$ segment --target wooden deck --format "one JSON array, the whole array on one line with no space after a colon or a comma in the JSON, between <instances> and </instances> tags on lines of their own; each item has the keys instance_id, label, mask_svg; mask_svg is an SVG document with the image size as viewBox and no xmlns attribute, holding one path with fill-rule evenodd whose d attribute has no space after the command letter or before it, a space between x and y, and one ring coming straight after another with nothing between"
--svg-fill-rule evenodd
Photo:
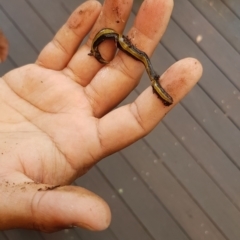
<instances>
[{"instance_id":1,"label":"wooden deck","mask_svg":"<svg viewBox=\"0 0 240 240\"><path fill-rule=\"evenodd\" d=\"M27 239L48 240L60 239L101 240L240 240L240 74L240 0L175 0L175 8L167 31L152 58L154 66L158 66L159 74L177 60L189 56L196 57L202 62L204 69L203 77L199 83L191 92L156 128L150 135L131 146L107 158L101 162L83 177L77 180L76 184L83 186L95 192L104 198L110 205L113 217L112 224L106 231L95 233L80 229L66 230L51 234L46 234L33 231L15 230L0 232L0 240L23 240ZM10 54L8 59L5 63L0 65L0 75L16 67L34 61L39 52L68 17L71 11L80 4L81 0L0 0L0 27L10 41ZM145 74L138 87L125 101L131 101L150 84ZM135 1L130 23L131 25L141 1Z\"/></svg>"}]
</instances>

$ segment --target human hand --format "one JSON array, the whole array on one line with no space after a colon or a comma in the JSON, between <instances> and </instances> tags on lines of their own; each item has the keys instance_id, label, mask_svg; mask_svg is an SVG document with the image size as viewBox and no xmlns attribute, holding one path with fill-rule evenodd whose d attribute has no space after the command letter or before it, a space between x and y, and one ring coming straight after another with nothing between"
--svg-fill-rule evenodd
<instances>
[{"instance_id":1,"label":"human hand","mask_svg":"<svg viewBox=\"0 0 240 240\"><path fill-rule=\"evenodd\" d=\"M151 85L132 103L113 110L136 86L144 69L143 65L120 51L108 65L102 65L93 57L88 56L92 40L97 32L104 27L114 28L118 32L122 32L131 10L132 1L106 0L103 9L97 1L87 1L76 10L50 43L41 52L35 64L28 65L9 72L0 79L0 122L0 190L1 194L0 211L0 229L19 228L31 228L46 231L52 231L73 226L77 226L95 230L105 229L110 223L110 211L106 203L96 195L83 188L72 186L68 186L73 180L82 175L102 158L123 148L149 133L175 104L179 102L195 84L200 77L202 72L201 64L196 59L186 59L178 62L169 68L161 77L161 83L174 99L174 104L167 108L152 91ZM129 33L133 43L150 55L158 43L166 28L172 9L172 0L145 0ZM115 47L113 42L104 42L101 46L101 52L104 58L108 59L114 57ZM90 37L86 44L77 49L79 44L91 29Z\"/></svg>"},{"instance_id":2,"label":"human hand","mask_svg":"<svg viewBox=\"0 0 240 240\"><path fill-rule=\"evenodd\" d=\"M0 29L0 63L6 60L8 53L8 42L6 38L1 31Z\"/></svg>"}]
</instances>

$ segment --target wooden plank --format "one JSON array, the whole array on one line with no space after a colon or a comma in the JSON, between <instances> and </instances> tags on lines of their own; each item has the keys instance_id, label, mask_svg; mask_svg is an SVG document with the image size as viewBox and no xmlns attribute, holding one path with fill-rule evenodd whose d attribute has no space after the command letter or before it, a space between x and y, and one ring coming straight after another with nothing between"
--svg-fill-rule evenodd
<instances>
[{"instance_id":1,"label":"wooden plank","mask_svg":"<svg viewBox=\"0 0 240 240\"><path fill-rule=\"evenodd\" d=\"M236 88L240 89L240 82L238 80L240 73L239 62L240 64L240 55L219 33L195 8L188 0L180 0L175 2L174 6L174 10L172 16L175 22L185 31L187 35L191 37L192 41L195 41L208 58L212 60L214 63L226 76L234 85ZM187 12L189 14L184 14Z\"/></svg>"},{"instance_id":2,"label":"wooden plank","mask_svg":"<svg viewBox=\"0 0 240 240\"><path fill-rule=\"evenodd\" d=\"M76 180L77 185L84 187L92 191L102 197L109 205L111 209L112 213L112 221L110 227L111 231L117 239L122 240L120 239L129 240L135 239L144 240L151 240L152 238L140 222L131 211L125 204L121 199L117 191L112 188L108 181L99 171L95 166L87 174L80 178ZM113 239L107 237L104 239Z\"/></svg>"},{"instance_id":3,"label":"wooden plank","mask_svg":"<svg viewBox=\"0 0 240 240\"><path fill-rule=\"evenodd\" d=\"M224 150L237 165L240 166L239 156L240 152L239 143L240 137L238 129L240 128L240 114L238 110L240 96L238 91L226 78L212 63L197 47L179 28L175 23L171 21L166 34L162 41L176 58L180 59L190 55L197 58L203 63L204 73L198 85L202 88L195 87L187 97L182 102L184 105L195 119ZM213 113L216 111L218 112L218 117ZM231 118L227 120L226 116ZM221 111L218 110L220 107Z\"/></svg>"},{"instance_id":4,"label":"wooden plank","mask_svg":"<svg viewBox=\"0 0 240 240\"><path fill-rule=\"evenodd\" d=\"M146 140L158 157L169 170L184 187L187 191L210 218L228 239L235 240L240 239L239 223L240 221L240 213L236 208L222 192L190 155L180 144L175 144L179 142L175 137L169 134L169 130L162 124L159 124L152 133L145 138Z\"/></svg>"},{"instance_id":5,"label":"wooden plank","mask_svg":"<svg viewBox=\"0 0 240 240\"><path fill-rule=\"evenodd\" d=\"M229 119L210 99L204 98L205 94L200 88L194 88L188 96L187 98L182 101L184 106L190 113L194 118L205 130L216 143L233 163L239 168L239 147L240 133L238 128L233 124L229 120ZM191 102L194 98L194 102L190 103Z\"/></svg>"},{"instance_id":6,"label":"wooden plank","mask_svg":"<svg viewBox=\"0 0 240 240\"><path fill-rule=\"evenodd\" d=\"M26 0L27 3L42 20L47 27L53 32L51 33L56 33L60 28L66 21L68 19L69 15L63 7L62 2L59 0L50 1L46 0Z\"/></svg>"},{"instance_id":7,"label":"wooden plank","mask_svg":"<svg viewBox=\"0 0 240 240\"><path fill-rule=\"evenodd\" d=\"M222 148L235 164L240 165L239 157L240 153L239 145L240 135L238 128L227 118L225 114L199 86L196 86L182 102L184 106L191 115L197 122L218 145L218 146ZM183 35L178 27L175 24L170 32L164 42L170 41L173 43L169 47L179 58L183 57L184 52L189 55L196 51L196 48L187 37ZM163 72L166 68L174 62L174 60L168 52L160 44L157 48L152 58L153 65L159 73ZM204 64L204 74L201 80L207 83L211 77L213 71L218 71L212 64L209 68L208 65L212 63L205 57L201 60ZM148 77L145 75L141 80L137 90L139 92L143 91L149 84ZM183 40L187 43L183 44L173 39L173 35L175 35L175 39ZM181 115L177 116L174 121L181 121ZM239 112L237 110L235 119L239 118ZM222 84L216 84L218 88ZM179 47L180 43L184 46ZM182 47L185 50L181 51Z\"/></svg>"},{"instance_id":8,"label":"wooden plank","mask_svg":"<svg viewBox=\"0 0 240 240\"><path fill-rule=\"evenodd\" d=\"M228 8L226 6L222 1L216 0L189 0L205 17L221 34L235 49L239 54L240 52L240 19Z\"/></svg>"},{"instance_id":9,"label":"wooden plank","mask_svg":"<svg viewBox=\"0 0 240 240\"><path fill-rule=\"evenodd\" d=\"M38 52L51 40L53 34L52 33L46 26L33 10L25 1L26 0L20 0L16 1L12 0L4 1L6 0L0 0L1 8L1 10L7 14L8 18L12 20L11 21L15 23L15 25L22 34L29 42L34 49Z\"/></svg>"},{"instance_id":10,"label":"wooden plank","mask_svg":"<svg viewBox=\"0 0 240 240\"><path fill-rule=\"evenodd\" d=\"M152 133L147 139L149 138L149 146L154 149L152 150L158 154L158 158L166 155L166 151L172 152L170 157L174 164L168 169L173 172L172 166L176 167L174 162L176 157L179 161L179 170L177 167L174 171L177 173L182 171L181 177L182 178L178 180L183 184L185 188L192 188L200 192L202 191L206 193L201 195L201 194L197 196L189 190L189 194L193 196L196 202L208 205L203 207L200 205L205 211L208 216L209 212L209 209L211 209L211 205L219 205L211 212L210 210L210 218L216 222L214 223L218 225L219 229L223 226L228 225L228 219L225 223L225 213L223 209L226 203L230 206L232 213L237 213L237 216L233 216L230 212L227 218L230 218L233 224L235 224L234 228L236 234L239 234L238 228L236 226L238 220L234 219L239 217L239 212L232 205L228 200L224 194L218 189L210 179L198 165L195 161L182 147L178 140L172 141L172 145L166 145L162 146L162 153L159 149L163 142L170 143L169 136L171 136L166 128L164 128L166 131L158 130L160 125ZM186 121L186 126L189 122L189 119L181 119L181 113L177 112L173 119L181 121ZM185 176L187 176L188 171L191 171L193 175L189 176L187 180L189 185L190 186L186 186L185 182ZM234 181L234 176L231 178L231 174L235 173L236 171L232 172L228 172L230 176L224 176L231 179L230 183L231 186L231 181ZM226 228L228 234L233 232ZM210 199L205 199L205 195L210 197ZM183 129L184 133L190 129ZM238 194L239 191L235 193L233 188L233 194ZM198 182L202 182L201 187ZM210 186L210 188L205 188L205 186ZM215 194L219 196L215 199ZM166 162L169 162L169 159L166 159ZM228 227L232 227L231 223ZM238 183L236 180L235 186ZM187 163L185 165L183 160ZM159 139L158 143L155 142ZM207 151L204 148L203 151ZM227 181L225 178L223 181ZM203 197L204 199L198 199ZM216 203L220 201L222 203ZM156 179L158 178L155 174ZM196 148L199 146L197 144ZM151 175L153 174L149 171ZM179 147L176 149L174 148Z\"/></svg>"},{"instance_id":11,"label":"wooden plank","mask_svg":"<svg viewBox=\"0 0 240 240\"><path fill-rule=\"evenodd\" d=\"M240 127L240 116L237 110L239 105L240 94L238 90L221 72L207 57L202 51L200 51L197 45L189 39L189 37L171 20L169 26L162 40L162 42L164 45L172 54L176 59L180 59L191 56L196 58L200 60L203 65L204 72L199 84L204 90L212 99L218 106L224 112Z\"/></svg>"},{"instance_id":12,"label":"wooden plank","mask_svg":"<svg viewBox=\"0 0 240 240\"><path fill-rule=\"evenodd\" d=\"M239 19L240 17L240 4L239 0L222 0L224 3L225 4L231 9L231 11L235 13L238 17Z\"/></svg>"},{"instance_id":13,"label":"wooden plank","mask_svg":"<svg viewBox=\"0 0 240 240\"><path fill-rule=\"evenodd\" d=\"M198 139L202 143L195 147L197 143L194 139L194 132L192 138L189 135L190 131L189 126L195 126L198 130L198 123L191 122L191 118L184 118L185 113L184 108L179 111L173 110L167 117L165 121L167 125L171 121L170 128L176 135L179 131L178 138L179 140L183 136L187 137L188 142L182 142L185 146L187 145L188 149L198 160L202 164L212 164L210 165L205 165L206 169L216 181L220 181L221 186L230 196L234 203L239 206L239 192L238 181L235 181L235 176L239 180L239 171L229 162L228 158L210 139L207 135L203 133L200 127L201 135ZM233 125L229 121L219 109L216 105L212 108L212 104L210 101L204 102L205 96L203 92L198 87L194 88L203 93L196 99L196 91L190 93L191 99L186 98L183 102L192 106L190 111L197 114L201 113L203 114L196 119L200 119L200 125L203 119L205 121L203 128L207 127L207 131L216 138L221 140L221 146L225 146L224 148L227 152L230 148L230 152L238 150L238 144L240 137L238 129ZM157 54L165 60L167 54L162 51ZM162 64L160 57L157 59L153 58L154 62L158 63L158 66ZM208 146L207 143L211 146L216 146L210 151L203 150ZM238 159L239 153L235 153L234 159ZM209 106L210 103L210 109L206 111ZM224 165L217 164L221 162ZM190 15L189 11L185 11ZM177 32L171 31L175 34ZM233 142L237 144L232 145ZM201 151L203 154L201 158ZM179 3L175 3L177 6ZM196 106L200 106L197 109ZM227 136L227 142L225 136ZM188 43L186 45L188 48ZM229 176L234 176L233 178Z\"/></svg>"},{"instance_id":14,"label":"wooden plank","mask_svg":"<svg viewBox=\"0 0 240 240\"><path fill-rule=\"evenodd\" d=\"M149 84L149 82L147 81L148 86ZM136 238L131 238L134 239L138 239ZM126 216L125 214L124 217ZM124 239L123 237L122 239ZM94 175L94 177L95 177L95 176ZM119 226L118 225L118 227L119 227ZM120 237L120 239L121 239L121 238Z\"/></svg>"},{"instance_id":15,"label":"wooden plank","mask_svg":"<svg viewBox=\"0 0 240 240\"><path fill-rule=\"evenodd\" d=\"M8 240L6 236L5 236L3 232L0 231L0 240Z\"/></svg>"},{"instance_id":16,"label":"wooden plank","mask_svg":"<svg viewBox=\"0 0 240 240\"><path fill-rule=\"evenodd\" d=\"M159 54L159 56L160 56L164 59L165 59L165 55L163 54ZM162 60L158 59L158 65L161 66L161 61ZM209 105L203 105L199 104L201 107L205 108ZM179 44L184 44L180 42L181 43L176 44L176 49L179 48ZM222 195L219 190L219 189L216 188L218 193ZM221 206L217 206L220 208L217 210L221 210ZM196 87L196 89L201 90L199 87ZM227 201L228 201L225 196L223 198ZM186 46L188 46L188 42L186 43L185 41ZM213 200L212 203L210 202L211 204L215 204ZM212 111L211 115L213 115L214 111ZM233 223L234 221L236 225L236 222L233 218ZM237 228L235 228L235 232L237 232ZM221 220L225 219L222 216ZM146 83L143 81L141 81L141 83ZM194 99L192 99L190 100L194 102ZM220 114L223 118L224 117L222 113L222 115ZM201 118L201 123L203 119L204 118ZM234 149L238 149L237 146L235 146L236 148ZM224 225L226 223L220 223ZM228 233L231 233L231 231L228 231ZM229 215L230 218L233 216ZM175 37L177 39L178 39L176 35ZM201 98L204 94L204 92L202 96L201 94ZM195 104L198 103L197 100ZM157 147L156 145L156 149L153 150L156 150L157 148ZM201 186L204 188L204 185ZM171 41L170 37L169 40L170 41ZM232 208L233 209L234 209L233 205ZM218 214L217 212L216 210L216 214ZM230 201L229 204L231 205ZM173 31L172 31L173 33L175 32ZM230 135L232 133L231 131ZM165 134L168 135L168 133ZM196 185L194 184L193 184L194 186ZM142 90L141 88L140 91ZM235 138L238 139L240 138ZM240 141L235 141L238 142ZM187 172L187 167L186 170ZM190 179L189 181L191 181ZM215 214L214 212L213 214ZM180 33L180 30L179 31ZM160 68L161 70L161 67ZM160 135L160 132L159 133Z\"/></svg>"},{"instance_id":17,"label":"wooden plank","mask_svg":"<svg viewBox=\"0 0 240 240\"><path fill-rule=\"evenodd\" d=\"M15 67L17 66L21 66L32 62L36 60L37 54L36 50L30 45L28 41L22 34L21 30L20 30L16 27L15 23L11 21L7 15L3 12L1 8L0 9L0 27L3 31L7 38L9 42L9 57L13 60L16 65ZM1 64L0 67L1 69Z\"/></svg>"},{"instance_id":18,"label":"wooden plank","mask_svg":"<svg viewBox=\"0 0 240 240\"><path fill-rule=\"evenodd\" d=\"M239 192L238 186L239 182L235 180L235 173L237 178L239 177L239 173L224 154L215 145L215 151L208 151L204 148L207 144L201 145L206 139L202 138L198 139L200 143L196 144L196 140L192 139L183 144L188 144L188 150L195 151L192 155L197 154L197 157L200 164L211 164L211 166L206 166L206 168L211 167L208 171L214 179L218 178L218 180L223 179L219 184L224 188L226 192L231 193L230 197L238 204ZM226 136L229 140L229 144L233 143L231 140L235 134L234 142L239 143L239 136L236 136L239 132L224 115L218 107L211 102L209 98L207 104L201 102L208 97L206 97L204 92L198 86L189 94L191 97L189 101L189 95L183 102L192 106L191 113L202 114L206 113L206 109L210 106L210 108L207 120L202 124L203 120L206 115L199 117L200 121L204 128L209 125L207 128L214 135L218 134L219 138L224 138ZM176 107L166 118L164 122L168 123L171 117L171 127L175 125L178 126L181 122L182 124L177 130L174 126L172 130L175 134L175 131L186 134L178 134L179 138L186 135L189 131L188 124L201 131L201 127L198 123L194 123L190 116L184 119L184 115L187 114L183 108L178 112ZM152 57L153 63L158 63L160 71L162 71L162 65L168 58L172 61L164 48L159 48L158 46L155 56ZM137 89L140 92L148 86L149 82L145 79L140 81L140 84ZM209 163L206 162L206 159L202 159L201 154L201 149L204 154L208 154ZM223 160L226 164L221 168L218 164ZM229 148L235 151L239 149L235 143L234 147ZM204 134L208 141L210 140L208 136ZM174 147L173 147L168 151L174 151ZM186 124L184 128L182 128L184 122ZM224 172L224 167L226 167L226 172ZM221 156L219 160L220 162L218 162L218 157ZM211 109L213 105L215 109ZM212 123L210 127L209 121ZM186 137L190 137L188 133ZM214 147L214 142L211 142ZM215 159L209 159L213 157ZM235 155L237 158L238 154ZM154 129L153 133L155 133ZM230 189L226 188L230 187Z\"/></svg>"},{"instance_id":19,"label":"wooden plank","mask_svg":"<svg viewBox=\"0 0 240 240\"><path fill-rule=\"evenodd\" d=\"M40 233L36 231L28 230L19 229L17 230L12 230L4 231L4 233L7 237L10 240L19 240L28 239L41 240L43 239L40 234Z\"/></svg>"},{"instance_id":20,"label":"wooden plank","mask_svg":"<svg viewBox=\"0 0 240 240\"><path fill-rule=\"evenodd\" d=\"M235 223L235 230L236 234L238 233L236 225L237 221L236 222L233 218L233 223ZM159 56L161 56L164 60L166 54L159 54ZM158 65L162 66L161 65L161 60L160 62L158 57ZM222 215L221 221L224 220L224 212ZM224 203L221 208L220 206L221 211L220 211L221 213L223 208L224 210ZM182 117L178 115L178 118L174 118L177 119L180 121L181 121L180 117ZM193 99L195 98L191 99L190 103L195 100ZM165 133L167 134L163 134L166 136L170 133ZM201 105L204 106L206 109L206 106L209 106L207 105ZM230 219L232 217L231 214L229 215ZM145 81L141 81L141 83L145 83ZM219 190L217 190L219 194L221 194ZM156 151L157 147L156 145L156 148L153 150ZM227 232L231 234L231 231L229 231ZM176 36L174 37L177 39L179 39ZM224 199L227 201L229 201L226 198ZM214 200L212 203L213 204L215 204ZM226 224L222 223L223 226ZM198 86L197 89L200 89L201 90ZM214 110L213 112L212 110L212 116L213 114ZM235 239L237 239L236 236L235 237L234 235ZM172 149L169 151L173 151ZM234 209L233 205L232 208L233 209ZM173 33L175 32L173 31L172 31ZM158 133L161 134L161 132ZM161 140L164 141L164 139ZM194 186L196 185L194 184L193 184ZM188 46L187 43L186 45ZM179 44L178 47L179 49ZM141 88L140 91L142 90ZM160 142L159 144L161 144ZM237 147L236 145L235 147ZM189 179L191 179L190 177ZM203 185L202 187L204 187ZM169 40L170 42L170 39ZM234 213L234 210L233 211Z\"/></svg>"},{"instance_id":21,"label":"wooden plank","mask_svg":"<svg viewBox=\"0 0 240 240\"><path fill-rule=\"evenodd\" d=\"M126 203L139 220L144 226L154 239L163 239L167 240L178 239L178 240L185 239L189 239L187 235L183 231L168 212L163 206L159 200L153 195L151 191L138 176L136 172L127 164L120 154L116 153L116 154L106 158L106 160L100 162L98 165L103 174L105 175L109 182L115 189ZM139 180L135 181L136 177Z\"/></svg>"},{"instance_id":22,"label":"wooden plank","mask_svg":"<svg viewBox=\"0 0 240 240\"><path fill-rule=\"evenodd\" d=\"M199 125L196 121L189 116L189 113L186 112L180 104L172 112L168 114L164 120L165 125L168 127L177 139L178 143L181 143L194 158L197 162L214 181L222 190L225 194L240 211L240 202L239 204L240 192L239 186L240 180L240 172L224 153ZM218 115L217 112L213 114Z\"/></svg>"},{"instance_id":23,"label":"wooden plank","mask_svg":"<svg viewBox=\"0 0 240 240\"><path fill-rule=\"evenodd\" d=\"M207 215L202 210L193 200L192 198L164 166L159 158L146 144L143 139L122 151L121 152L132 167L136 170L139 175L156 195L179 224L186 232L192 240L221 240L226 239L209 219Z\"/></svg>"},{"instance_id":24,"label":"wooden plank","mask_svg":"<svg viewBox=\"0 0 240 240\"><path fill-rule=\"evenodd\" d=\"M204 73L199 84L214 101L221 108L223 112L227 114L236 125L240 128L240 115L238 109L240 94L239 92L228 80L200 50L196 44L191 41L173 21L170 21L169 26L162 40L165 47L169 50L172 55L178 59L191 56L198 58L202 62L204 69ZM158 56L157 60L153 59L153 64L159 66L159 72L164 71L161 67L162 62L164 62L166 55L162 56ZM136 11L139 6L134 4L134 11ZM202 117L199 121L201 123L203 119ZM196 101L192 102L199 105ZM191 101L187 101L191 104L193 99ZM204 108L208 105L204 105L202 107ZM239 148L235 145L237 150ZM196 112L194 110L193 114ZM155 69L158 70L158 68Z\"/></svg>"},{"instance_id":25,"label":"wooden plank","mask_svg":"<svg viewBox=\"0 0 240 240\"><path fill-rule=\"evenodd\" d=\"M67 10L69 14L75 10L76 8L84 2L86 1L83 0L79 0L81 1L75 0L69 0L66 2L65 0L61 0L62 4L63 7Z\"/></svg>"},{"instance_id":26,"label":"wooden plank","mask_svg":"<svg viewBox=\"0 0 240 240\"><path fill-rule=\"evenodd\" d=\"M93 232L86 230L78 228L77 230L76 228L76 230L78 234L78 236L80 236L82 240L90 240L88 239L95 240L104 240L108 239L113 240L118 240L115 236L111 231L110 229L104 231L98 232Z\"/></svg>"}]
</instances>

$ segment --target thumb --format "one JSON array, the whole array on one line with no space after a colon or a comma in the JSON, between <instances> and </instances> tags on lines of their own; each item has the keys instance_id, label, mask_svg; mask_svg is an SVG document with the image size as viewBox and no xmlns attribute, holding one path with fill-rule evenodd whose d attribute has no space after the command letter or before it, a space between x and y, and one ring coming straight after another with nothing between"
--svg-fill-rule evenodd
<instances>
[{"instance_id":1,"label":"thumb","mask_svg":"<svg viewBox=\"0 0 240 240\"><path fill-rule=\"evenodd\" d=\"M74 186L56 186L43 184L39 184L32 182L26 182L18 185L9 182L5 182L0 185L1 198L0 196L0 210L1 214L0 219L0 230L4 230L14 228L23 228L39 230L46 232L50 232L75 226L81 227L92 230L104 230L109 226L111 218L111 214L108 206L101 198L89 191L83 188Z\"/></svg>"}]
</instances>

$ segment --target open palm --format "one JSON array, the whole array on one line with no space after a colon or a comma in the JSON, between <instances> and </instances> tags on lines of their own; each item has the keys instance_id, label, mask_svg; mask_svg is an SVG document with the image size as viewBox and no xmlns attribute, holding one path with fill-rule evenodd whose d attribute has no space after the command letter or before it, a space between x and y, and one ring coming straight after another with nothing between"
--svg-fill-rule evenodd
<instances>
[{"instance_id":1,"label":"open palm","mask_svg":"<svg viewBox=\"0 0 240 240\"><path fill-rule=\"evenodd\" d=\"M67 186L72 181L83 174L92 166L104 157L123 148L149 133L160 120L173 107L165 107L149 87L131 104L112 110L118 104L134 89L144 69L143 65L120 51L108 65L103 66L93 57L88 56L92 39L98 30L104 27L111 27L118 32L122 32L131 10L131 2L115 1L107 0L103 7L96 1L87 1L76 10L50 43L41 52L35 64L27 65L9 72L0 79L0 132L0 188L1 194L0 213L0 229L19 227L39 229L45 231L52 231L62 227L69 227L74 225L97 230L105 229L110 221L110 213L108 207L104 201L92 193L79 187ZM150 55L153 51L163 34L168 22L172 7L172 0L146 0L142 7L129 34L134 44ZM194 59L185 59L172 66L161 78L161 83L173 97L175 104L186 94L201 76L201 65ZM112 59L115 51L114 43L108 42L102 44L101 48L104 58ZM86 44L77 49L82 40L91 29L90 37ZM149 23L145 21L147 15Z\"/></svg>"}]
</instances>

